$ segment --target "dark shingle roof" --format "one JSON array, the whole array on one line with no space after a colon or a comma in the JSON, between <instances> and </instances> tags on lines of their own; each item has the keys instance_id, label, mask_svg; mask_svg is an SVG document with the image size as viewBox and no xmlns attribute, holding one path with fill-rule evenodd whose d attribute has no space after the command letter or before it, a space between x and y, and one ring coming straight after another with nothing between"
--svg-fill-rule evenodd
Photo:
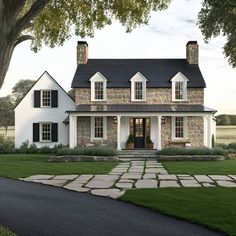
<instances>
[{"instance_id":1,"label":"dark shingle roof","mask_svg":"<svg viewBox=\"0 0 236 236\"><path fill-rule=\"evenodd\" d=\"M197 105L186 105L180 104L182 105L161 104L156 105L156 104L149 105L139 104L120 104L114 105L116 104L102 105L92 105L85 104L81 105L78 105L75 110L71 111L67 111L68 113L79 112L131 112L181 112L205 112L214 113L217 111L216 110L206 107L205 106L196 104Z\"/></svg>"},{"instance_id":2,"label":"dark shingle roof","mask_svg":"<svg viewBox=\"0 0 236 236\"><path fill-rule=\"evenodd\" d=\"M184 59L89 59L87 64L80 64L77 69L73 79L71 87L74 88L90 88L90 83L89 79L98 71L108 80L107 85L108 88L123 88L130 87L130 79L138 72L142 73L148 80L147 87L160 88L167 88L172 86L170 81L179 71L189 79L188 87L193 88L202 88L206 87L205 82L202 75L198 65L191 65Z\"/></svg>"}]
</instances>

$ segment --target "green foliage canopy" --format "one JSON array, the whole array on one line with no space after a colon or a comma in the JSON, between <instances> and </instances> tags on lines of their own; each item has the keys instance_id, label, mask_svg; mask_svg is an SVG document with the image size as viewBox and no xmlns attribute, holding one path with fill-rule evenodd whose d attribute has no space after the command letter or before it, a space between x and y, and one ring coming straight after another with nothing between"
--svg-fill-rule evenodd
<instances>
[{"instance_id":1,"label":"green foliage canopy","mask_svg":"<svg viewBox=\"0 0 236 236\"><path fill-rule=\"evenodd\" d=\"M226 37L227 41L224 47L224 52L230 64L234 67L236 67L236 9L236 0L204 0L202 3L202 8L198 16L199 20L199 26L204 36L206 41L209 41L212 37L216 37L222 35Z\"/></svg>"}]
</instances>

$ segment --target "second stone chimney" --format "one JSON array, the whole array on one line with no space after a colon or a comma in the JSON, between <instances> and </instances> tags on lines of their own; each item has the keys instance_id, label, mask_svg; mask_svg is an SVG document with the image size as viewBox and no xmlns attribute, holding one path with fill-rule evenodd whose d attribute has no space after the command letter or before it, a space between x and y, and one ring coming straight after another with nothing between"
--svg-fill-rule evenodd
<instances>
[{"instance_id":1,"label":"second stone chimney","mask_svg":"<svg viewBox=\"0 0 236 236\"><path fill-rule=\"evenodd\" d=\"M82 64L87 64L88 56L88 45L86 41L78 41L77 44L77 65Z\"/></svg>"},{"instance_id":2,"label":"second stone chimney","mask_svg":"<svg viewBox=\"0 0 236 236\"><path fill-rule=\"evenodd\" d=\"M189 41L186 46L186 58L188 63L191 64L198 64L199 57L198 46L197 41Z\"/></svg>"}]
</instances>

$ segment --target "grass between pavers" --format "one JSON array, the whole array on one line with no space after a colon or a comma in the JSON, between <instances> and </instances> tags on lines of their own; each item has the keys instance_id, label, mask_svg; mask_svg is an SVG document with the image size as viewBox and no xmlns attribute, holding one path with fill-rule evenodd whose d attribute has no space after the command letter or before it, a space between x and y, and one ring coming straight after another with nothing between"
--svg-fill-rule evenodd
<instances>
[{"instance_id":1,"label":"grass between pavers","mask_svg":"<svg viewBox=\"0 0 236 236\"><path fill-rule=\"evenodd\" d=\"M9 154L5 155L0 155L0 176L14 178L27 177L33 175L43 174L56 175L79 174L105 174L112 170L117 164L117 162L64 162L56 163L48 162L49 156L41 154Z\"/></svg>"},{"instance_id":2,"label":"grass between pavers","mask_svg":"<svg viewBox=\"0 0 236 236\"><path fill-rule=\"evenodd\" d=\"M8 229L4 228L5 227L0 226L0 236L16 236L16 234L12 232Z\"/></svg>"},{"instance_id":3,"label":"grass between pavers","mask_svg":"<svg viewBox=\"0 0 236 236\"><path fill-rule=\"evenodd\" d=\"M156 210L163 213L197 223L205 225L211 228L226 232L228 235L235 236L236 234L236 188L213 187L211 188L173 188L151 189L140 189L127 191L120 199L121 200L139 205Z\"/></svg>"},{"instance_id":4,"label":"grass between pavers","mask_svg":"<svg viewBox=\"0 0 236 236\"><path fill-rule=\"evenodd\" d=\"M174 174L180 174L199 175L225 175L229 174L234 175L236 174L236 160L226 160L222 161L163 161L162 163L169 173Z\"/></svg>"}]
</instances>

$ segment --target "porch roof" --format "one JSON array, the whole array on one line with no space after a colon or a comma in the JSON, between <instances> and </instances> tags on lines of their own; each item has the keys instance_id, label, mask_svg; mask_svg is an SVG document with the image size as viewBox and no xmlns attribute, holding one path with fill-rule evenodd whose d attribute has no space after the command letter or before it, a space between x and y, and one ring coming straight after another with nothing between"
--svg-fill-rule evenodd
<instances>
[{"instance_id":1,"label":"porch roof","mask_svg":"<svg viewBox=\"0 0 236 236\"><path fill-rule=\"evenodd\" d=\"M205 106L196 104L197 105L178 104L180 105L164 104L117 104L99 105L81 104L83 105L78 105L75 110L67 111L68 113L81 112L103 112L107 113L112 112L112 113L117 112L117 113L136 112L167 112L165 113L179 112L183 113L184 112L188 113L189 112L195 113L201 112L214 113L217 111L216 110L209 108Z\"/></svg>"}]
</instances>

